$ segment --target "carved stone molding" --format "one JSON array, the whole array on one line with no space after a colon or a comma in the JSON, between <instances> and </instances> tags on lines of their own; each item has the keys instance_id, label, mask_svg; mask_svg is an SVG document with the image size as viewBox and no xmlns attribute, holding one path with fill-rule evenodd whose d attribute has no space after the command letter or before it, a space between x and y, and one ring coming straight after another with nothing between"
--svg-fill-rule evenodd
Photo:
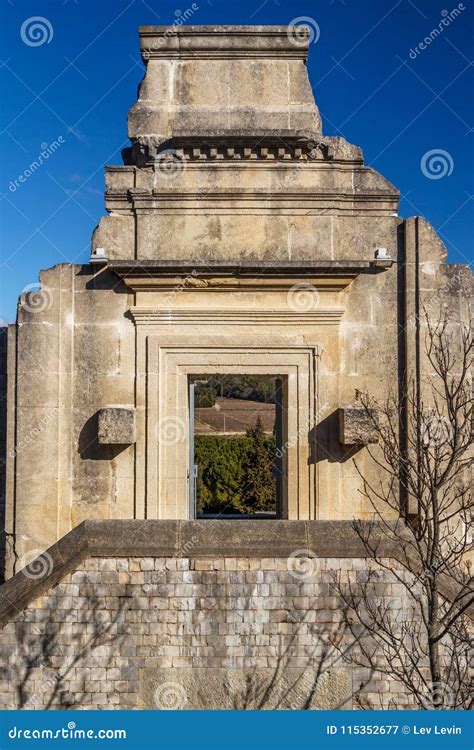
<instances>
[{"instance_id":1,"label":"carved stone molding","mask_svg":"<svg viewBox=\"0 0 474 750\"><path fill-rule=\"evenodd\" d=\"M336 142L332 139L314 138L301 138L292 136L253 136L242 138L237 135L233 137L219 138L214 136L195 138L177 138L158 144L135 141L130 148L123 149L122 155L125 165L152 166L163 170L169 162L183 160L187 162L200 161L252 161L281 161L292 162L325 161L343 157ZM362 156L359 149L352 147L352 151L347 149L343 160L362 164Z\"/></svg>"},{"instance_id":2,"label":"carved stone molding","mask_svg":"<svg viewBox=\"0 0 474 750\"><path fill-rule=\"evenodd\" d=\"M248 310L236 309L208 310L158 307L151 308L133 307L130 312L136 324L160 324L165 325L169 323L180 324L191 324L226 325L275 326L279 327L301 324L338 325L345 310L341 309L283 310Z\"/></svg>"},{"instance_id":3,"label":"carved stone molding","mask_svg":"<svg viewBox=\"0 0 474 750\"><path fill-rule=\"evenodd\" d=\"M311 30L304 26L297 27L297 44L295 44L293 27L277 26L176 26L141 26L139 30L141 56L144 61L163 58L170 59L263 59L288 58L305 61L307 57L309 45L311 41Z\"/></svg>"},{"instance_id":4,"label":"carved stone molding","mask_svg":"<svg viewBox=\"0 0 474 750\"><path fill-rule=\"evenodd\" d=\"M374 268L373 261L303 261L280 263L265 261L221 261L213 259L206 261L199 260L177 263L164 260L114 260L109 262L108 267L122 279L126 286L134 290L182 290L205 291L222 289L226 291L239 290L281 290L285 291L305 289L310 285L316 290L339 291L345 288L361 273L382 273L385 269Z\"/></svg>"},{"instance_id":5,"label":"carved stone molding","mask_svg":"<svg viewBox=\"0 0 474 750\"><path fill-rule=\"evenodd\" d=\"M154 166L159 169L164 169L171 162L216 162L229 161L234 162L245 161L254 162L258 161L271 162L302 162L338 160L359 164L363 163L362 153L360 149L338 138L328 138L314 134L301 135L297 133L282 133L266 133L243 135L237 133L223 137L213 134L190 135L176 136L165 142L154 142L153 139L133 140L132 146L123 150L122 155L125 165L134 165L139 167Z\"/></svg>"}]
</instances>

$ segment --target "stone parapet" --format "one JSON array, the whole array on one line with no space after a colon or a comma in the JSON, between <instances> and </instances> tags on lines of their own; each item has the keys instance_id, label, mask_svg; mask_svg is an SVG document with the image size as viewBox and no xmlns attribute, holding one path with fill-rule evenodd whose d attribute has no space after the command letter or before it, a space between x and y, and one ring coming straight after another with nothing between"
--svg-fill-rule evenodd
<instances>
[{"instance_id":1,"label":"stone parapet","mask_svg":"<svg viewBox=\"0 0 474 750\"><path fill-rule=\"evenodd\" d=\"M194 521L164 520L96 520L83 522L0 587L0 625L4 625L32 601L57 585L65 576L78 569L86 558L123 557L164 557L176 559L187 557L210 559L217 557L236 559L255 557L258 550L258 559L275 558L289 558L296 552L310 552L313 558L363 559L369 557L362 539L370 529L370 539L379 556L390 557L402 563L406 562L405 552L401 544L394 545L387 537L386 525L378 527L368 522L358 524L358 530L350 521L222 520L207 519ZM453 599L456 593L450 584L441 582L442 594L448 599ZM399 534L410 538L409 528L400 528ZM401 521L386 522L400 526Z\"/></svg>"}]
</instances>

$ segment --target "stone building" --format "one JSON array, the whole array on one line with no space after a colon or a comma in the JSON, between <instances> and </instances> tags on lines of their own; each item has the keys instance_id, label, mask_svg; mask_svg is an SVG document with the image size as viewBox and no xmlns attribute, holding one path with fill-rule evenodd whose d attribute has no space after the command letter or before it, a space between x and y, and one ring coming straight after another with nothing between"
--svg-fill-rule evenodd
<instances>
[{"instance_id":1,"label":"stone building","mask_svg":"<svg viewBox=\"0 0 474 750\"><path fill-rule=\"evenodd\" d=\"M74 653L86 623L108 620L110 642L96 644L64 671L58 688L59 656L34 665L27 707L47 705L45 684L51 687L52 705L146 707L170 682L180 704L185 693L198 706L201 686L210 686L217 706L225 704L222 672L232 682L243 666L271 671L279 653L274 639L296 627L280 616L293 606L311 614L318 599L319 626L330 628L338 605L328 590L327 570L363 571L366 561L348 522L372 516L350 456L357 454L360 470L372 478L378 475L365 447L374 438L356 407L357 391L368 391L377 399L402 391L410 378L421 388L423 324L419 314L423 305L448 306L454 322L467 320L470 280L468 268L446 264L446 249L427 220L398 216L399 190L364 162L361 149L338 137L324 136L305 65L309 40L282 27L140 27L140 49L147 70L127 120L131 146L123 151L123 165L105 167L107 214L93 233L90 264L61 264L40 273L41 288L20 298L17 320L0 352L9 358L0 375L7 391L5 535L6 579L0 604L6 641L17 654L28 643L34 652L35 631L53 632L65 654ZM221 374L278 376L282 382L282 483L278 519L261 522L193 520L189 380L192 375ZM355 676L338 670L316 696L319 706L347 705ZM304 585L287 572L287 558L300 549L317 549L318 579ZM311 632L306 629L291 667L300 670L310 647ZM17 705L13 693L4 685L4 705ZM38 572L27 576L20 572L29 562Z\"/></svg>"}]
</instances>

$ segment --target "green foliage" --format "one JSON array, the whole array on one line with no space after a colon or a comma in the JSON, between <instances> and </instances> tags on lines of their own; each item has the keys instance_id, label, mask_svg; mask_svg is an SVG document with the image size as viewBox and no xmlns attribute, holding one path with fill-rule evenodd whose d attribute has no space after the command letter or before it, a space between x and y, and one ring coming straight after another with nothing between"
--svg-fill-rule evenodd
<instances>
[{"instance_id":1,"label":"green foliage","mask_svg":"<svg viewBox=\"0 0 474 750\"><path fill-rule=\"evenodd\" d=\"M250 447L245 457L243 469L243 474L241 488L241 500L244 507L248 509L246 513L264 511L275 507L275 482L272 469L275 455L275 439L269 441L265 435L260 417L258 417L254 428L248 429L247 436L250 441Z\"/></svg>"},{"instance_id":2,"label":"green foliage","mask_svg":"<svg viewBox=\"0 0 474 750\"><path fill-rule=\"evenodd\" d=\"M275 452L275 441L273 437L264 435L261 425L256 435L257 426L244 437L228 438L211 435L195 435L195 461L199 467L197 483L197 513L250 513L275 510L275 484L272 474L272 468Z\"/></svg>"}]
</instances>

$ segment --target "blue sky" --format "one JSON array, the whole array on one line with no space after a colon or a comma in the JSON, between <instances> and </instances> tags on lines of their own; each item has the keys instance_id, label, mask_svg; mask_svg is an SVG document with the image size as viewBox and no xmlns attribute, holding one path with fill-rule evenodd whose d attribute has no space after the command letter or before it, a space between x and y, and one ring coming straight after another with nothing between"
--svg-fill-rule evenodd
<instances>
[{"instance_id":1,"label":"blue sky","mask_svg":"<svg viewBox=\"0 0 474 750\"><path fill-rule=\"evenodd\" d=\"M193 4L187 0L166 3L153 0L2 0L1 17L2 48L0 70L3 93L0 132L3 159L0 175L1 252L0 319L14 321L18 293L37 282L39 269L61 262L88 262L91 232L103 213L104 164L121 164L120 150L127 144L126 117L143 74L138 47L138 25L170 25ZM198 0L190 24L287 24L299 17L306 17L316 33L310 52L309 73L326 135L339 134L363 148L366 162L384 174L402 193L400 212L403 216L422 214L437 228L448 248L450 262L468 262L472 257L473 183L473 90L472 41L474 10L471 0L459 4L448 0L332 0L289 2L282 0L246 0L230 4L227 0ZM41 45L28 36L28 18L42 16L46 35ZM18 179L47 146L57 142L46 162L23 182ZM424 51L416 48L444 18L443 30ZM452 20L446 15L456 8L461 12ZM432 161L428 152L441 152L440 158Z\"/></svg>"}]
</instances>

